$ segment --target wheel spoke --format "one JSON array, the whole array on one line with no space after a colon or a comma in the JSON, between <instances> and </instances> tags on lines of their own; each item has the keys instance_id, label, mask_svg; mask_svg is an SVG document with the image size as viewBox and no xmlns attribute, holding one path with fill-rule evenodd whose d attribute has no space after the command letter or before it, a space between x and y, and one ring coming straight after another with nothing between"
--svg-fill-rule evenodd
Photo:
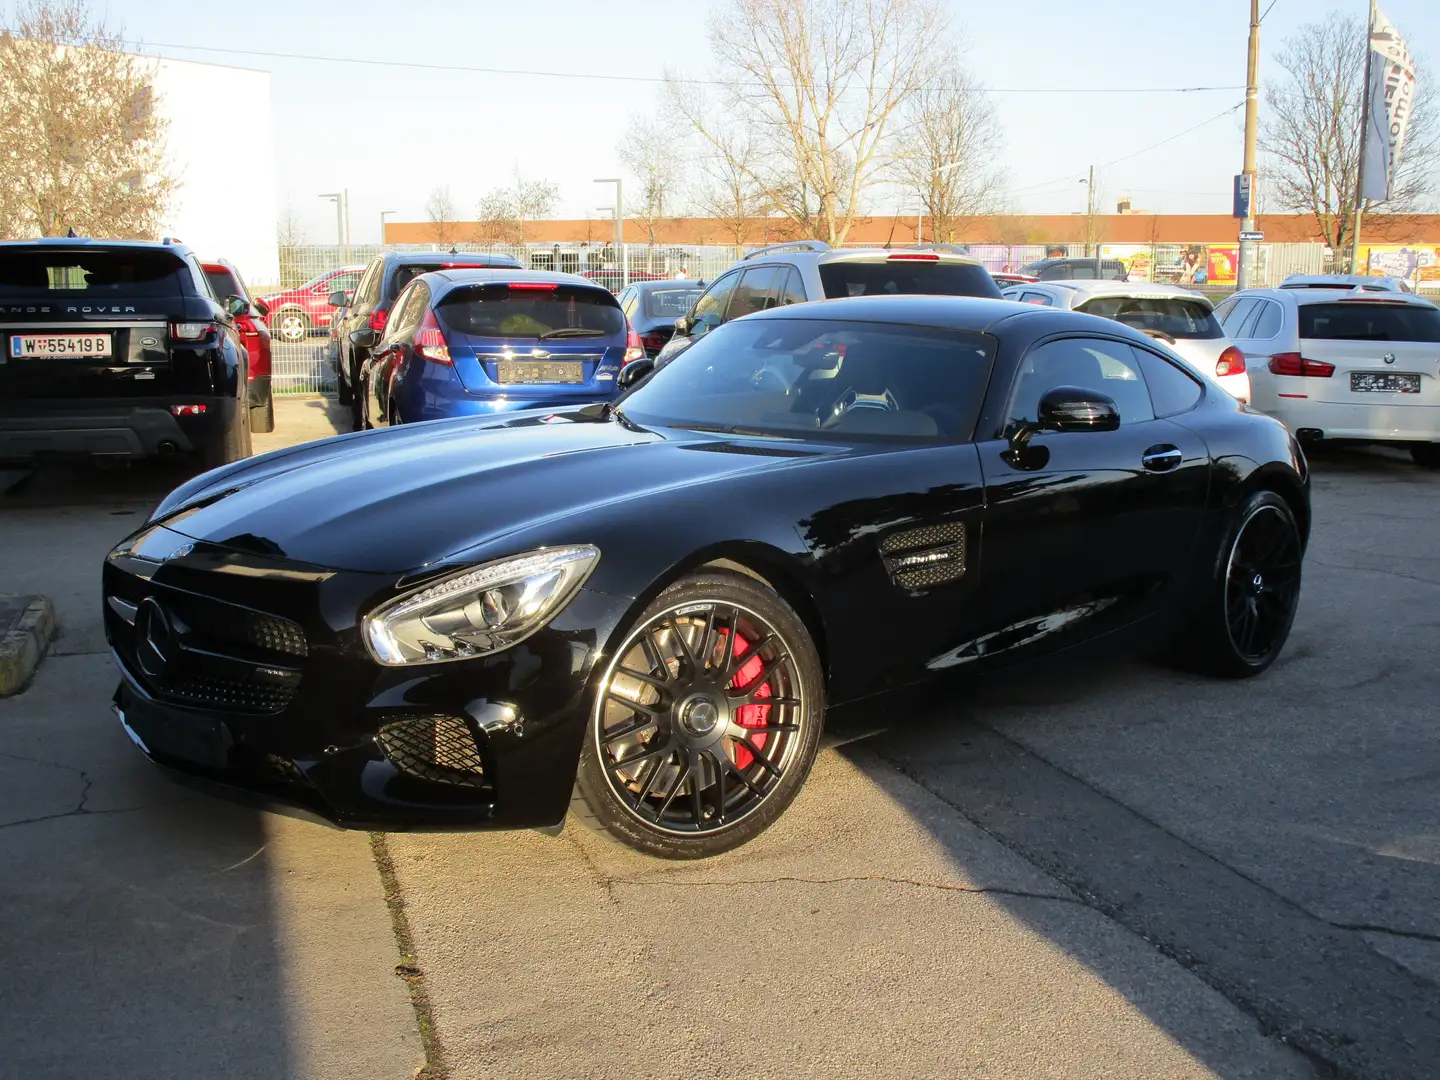
<instances>
[{"instance_id":1,"label":"wheel spoke","mask_svg":"<svg viewBox=\"0 0 1440 1080\"><path fill-rule=\"evenodd\" d=\"M640 643L653 670L658 670L668 682L672 681L669 670L669 666L654 639L650 631L641 636Z\"/></svg>"},{"instance_id":2,"label":"wheel spoke","mask_svg":"<svg viewBox=\"0 0 1440 1080\"><path fill-rule=\"evenodd\" d=\"M691 768L688 758L683 767L678 770L676 777L655 815L657 821L661 820L675 799L690 774Z\"/></svg>"},{"instance_id":3,"label":"wheel spoke","mask_svg":"<svg viewBox=\"0 0 1440 1080\"><path fill-rule=\"evenodd\" d=\"M682 661L686 666L689 677L693 678L702 670L690 645L676 618L672 615L666 622L678 649Z\"/></svg>"},{"instance_id":4,"label":"wheel spoke","mask_svg":"<svg viewBox=\"0 0 1440 1080\"><path fill-rule=\"evenodd\" d=\"M775 640L775 635L766 633L761 639L745 652L744 656L733 658L721 677L722 684L728 688L740 671L750 662L752 658L758 655ZM758 683L762 679L756 679L751 681Z\"/></svg>"},{"instance_id":5,"label":"wheel spoke","mask_svg":"<svg viewBox=\"0 0 1440 1080\"><path fill-rule=\"evenodd\" d=\"M705 821L703 800L700 782L703 775L702 758L697 754L691 756L690 774L691 808L695 818L696 831L702 830Z\"/></svg>"},{"instance_id":6,"label":"wheel spoke","mask_svg":"<svg viewBox=\"0 0 1440 1080\"><path fill-rule=\"evenodd\" d=\"M712 637L715 632L715 626L718 609L718 605L712 604L707 615L701 633L698 654L700 671L707 670L710 666L713 652Z\"/></svg>"},{"instance_id":7,"label":"wheel spoke","mask_svg":"<svg viewBox=\"0 0 1440 1080\"><path fill-rule=\"evenodd\" d=\"M717 755L723 767L724 771L739 779L751 793L757 797L761 797L766 793L752 781L726 754L721 753Z\"/></svg>"},{"instance_id":8,"label":"wheel spoke","mask_svg":"<svg viewBox=\"0 0 1440 1080\"><path fill-rule=\"evenodd\" d=\"M726 766L728 759L721 761L726 756L712 746L708 753L715 765L716 773L715 821L717 825L724 824L727 795L725 786Z\"/></svg>"},{"instance_id":9,"label":"wheel spoke","mask_svg":"<svg viewBox=\"0 0 1440 1080\"><path fill-rule=\"evenodd\" d=\"M756 763L760 764L764 769L777 779L781 777L781 772L778 768L749 737L738 740L752 755Z\"/></svg>"},{"instance_id":10,"label":"wheel spoke","mask_svg":"<svg viewBox=\"0 0 1440 1080\"><path fill-rule=\"evenodd\" d=\"M668 756L659 758L655 761L636 799L636 807L642 806L653 791L655 782L668 763Z\"/></svg>"},{"instance_id":11,"label":"wheel spoke","mask_svg":"<svg viewBox=\"0 0 1440 1080\"><path fill-rule=\"evenodd\" d=\"M643 673L625 666L618 666L615 670L615 674L625 676L647 684L658 689L666 689L670 685L668 680L649 673Z\"/></svg>"},{"instance_id":12,"label":"wheel spoke","mask_svg":"<svg viewBox=\"0 0 1440 1080\"><path fill-rule=\"evenodd\" d=\"M641 719L617 729L603 729L601 733L601 744L608 744L622 738L636 734L654 726L654 722L648 714Z\"/></svg>"},{"instance_id":13,"label":"wheel spoke","mask_svg":"<svg viewBox=\"0 0 1440 1080\"><path fill-rule=\"evenodd\" d=\"M723 673L721 679L722 683L728 683L730 676L729 670L734 658L734 646L738 631L739 609L732 606L729 629L725 636L725 645L718 666L718 670Z\"/></svg>"},{"instance_id":14,"label":"wheel spoke","mask_svg":"<svg viewBox=\"0 0 1440 1080\"><path fill-rule=\"evenodd\" d=\"M743 725L745 730L752 734L765 734L781 732L796 732L800 730L800 725L787 723L773 724Z\"/></svg>"},{"instance_id":15,"label":"wheel spoke","mask_svg":"<svg viewBox=\"0 0 1440 1080\"><path fill-rule=\"evenodd\" d=\"M636 764L663 754L667 754L673 751L673 747L668 743L664 746L653 748L648 747L641 752L624 759L612 759L612 769L623 769Z\"/></svg>"}]
</instances>

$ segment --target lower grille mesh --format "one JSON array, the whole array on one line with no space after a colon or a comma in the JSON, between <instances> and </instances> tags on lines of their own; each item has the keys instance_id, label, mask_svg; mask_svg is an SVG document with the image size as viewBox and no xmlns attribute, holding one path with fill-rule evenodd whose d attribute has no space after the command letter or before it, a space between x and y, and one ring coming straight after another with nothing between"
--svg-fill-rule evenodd
<instances>
[{"instance_id":1,"label":"lower grille mesh","mask_svg":"<svg viewBox=\"0 0 1440 1080\"><path fill-rule=\"evenodd\" d=\"M378 733L379 744L388 759L401 771L424 780L470 787L482 787L486 785L481 755L469 722L462 718L448 715L434 715L403 719L383 726Z\"/></svg>"}]
</instances>

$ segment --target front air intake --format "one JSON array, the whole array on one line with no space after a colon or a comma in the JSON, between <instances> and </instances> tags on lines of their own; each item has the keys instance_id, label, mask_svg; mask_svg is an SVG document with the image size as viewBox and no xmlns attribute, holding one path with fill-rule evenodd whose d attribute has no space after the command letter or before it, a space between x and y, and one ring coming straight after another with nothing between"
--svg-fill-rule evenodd
<instances>
[{"instance_id":1,"label":"front air intake","mask_svg":"<svg viewBox=\"0 0 1440 1080\"><path fill-rule=\"evenodd\" d=\"M464 787L485 787L486 783L482 757L471 723L462 717L440 714L410 717L382 725L377 736L379 744L386 756L398 770L419 779Z\"/></svg>"}]
</instances>

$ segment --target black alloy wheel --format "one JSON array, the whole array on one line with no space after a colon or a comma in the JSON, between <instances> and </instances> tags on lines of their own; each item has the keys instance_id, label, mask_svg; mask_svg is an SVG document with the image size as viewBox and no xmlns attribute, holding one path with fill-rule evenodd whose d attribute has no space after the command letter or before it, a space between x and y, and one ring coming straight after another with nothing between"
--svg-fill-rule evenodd
<instances>
[{"instance_id":1,"label":"black alloy wheel","mask_svg":"<svg viewBox=\"0 0 1440 1080\"><path fill-rule=\"evenodd\" d=\"M1303 548L1300 531L1289 505L1278 494L1266 491L1253 494L1242 504L1222 548L1217 583L1200 617L1198 642L1180 641L1182 650L1189 644L1200 645L1199 665L1209 673L1238 679L1261 673L1275 661L1287 640L1300 597Z\"/></svg>"},{"instance_id":2,"label":"black alloy wheel","mask_svg":"<svg viewBox=\"0 0 1440 1080\"><path fill-rule=\"evenodd\" d=\"M641 850L672 859L714 855L749 841L770 825L793 799L813 763L823 722L823 687L819 659L804 624L781 598L758 582L726 571L686 577L664 591L631 628L600 679L582 758L578 786L590 811L612 835Z\"/></svg>"}]
</instances>

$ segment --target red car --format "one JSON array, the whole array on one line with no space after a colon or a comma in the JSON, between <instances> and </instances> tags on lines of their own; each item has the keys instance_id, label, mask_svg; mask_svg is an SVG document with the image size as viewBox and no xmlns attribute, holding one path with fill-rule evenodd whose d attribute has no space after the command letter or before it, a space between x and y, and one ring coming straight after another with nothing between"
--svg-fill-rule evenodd
<instances>
[{"instance_id":1,"label":"red car","mask_svg":"<svg viewBox=\"0 0 1440 1080\"><path fill-rule=\"evenodd\" d=\"M235 315L233 320L248 354L247 383L251 432L267 433L274 430L274 410L272 388L272 352L270 331L263 318L269 310L264 303L252 299L237 268L225 259L201 264L215 297L223 303L230 296L239 297L249 305L246 313Z\"/></svg>"},{"instance_id":2,"label":"red car","mask_svg":"<svg viewBox=\"0 0 1440 1080\"><path fill-rule=\"evenodd\" d=\"M300 286L262 299L270 310L269 323L275 335L283 342L289 344L303 342L315 331L328 329L336 309L329 302L332 294L338 292L352 295L366 266L352 265L328 271Z\"/></svg>"}]
</instances>

